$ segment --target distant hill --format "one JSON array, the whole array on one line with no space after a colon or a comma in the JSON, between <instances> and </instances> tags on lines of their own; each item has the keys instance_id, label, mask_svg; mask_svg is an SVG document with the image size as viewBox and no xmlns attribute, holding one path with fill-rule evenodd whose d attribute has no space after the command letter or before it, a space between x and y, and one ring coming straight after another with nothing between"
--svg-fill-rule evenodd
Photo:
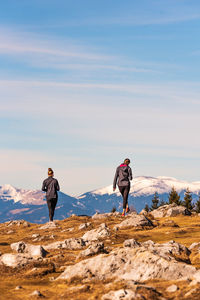
<instances>
[{"instance_id":1,"label":"distant hill","mask_svg":"<svg viewBox=\"0 0 200 300\"><path fill-rule=\"evenodd\" d=\"M0 187L0 223L13 219L23 219L30 222L43 223L48 221L48 211L44 195L44 193L38 190L27 190L15 188L10 185L4 185ZM76 198L63 193L59 191L59 199L55 214L55 219L63 219L70 216L71 214L84 215L92 215L96 212L110 212L114 206L120 212L122 209L122 197L117 189L114 193L111 185L104 188L85 193ZM190 183L185 181L181 181L170 177L153 177L141 176L135 178L132 182L129 198L129 204L133 206L138 212L142 210L146 204L151 205L151 201L154 193L157 192L161 200L168 201L168 195L172 188L173 185L183 200L184 194L186 189L189 188L192 193L194 203L197 199L200 192L200 182L194 182Z\"/></svg>"}]
</instances>

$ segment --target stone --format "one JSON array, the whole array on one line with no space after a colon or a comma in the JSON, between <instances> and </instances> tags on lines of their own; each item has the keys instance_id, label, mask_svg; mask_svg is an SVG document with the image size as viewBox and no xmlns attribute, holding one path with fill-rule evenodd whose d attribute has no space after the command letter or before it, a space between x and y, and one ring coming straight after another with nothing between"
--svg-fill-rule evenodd
<instances>
[{"instance_id":1,"label":"stone","mask_svg":"<svg viewBox=\"0 0 200 300\"><path fill-rule=\"evenodd\" d=\"M40 234L36 234L38 233L34 234L33 233L32 238L36 238L40 237Z\"/></svg>"},{"instance_id":2,"label":"stone","mask_svg":"<svg viewBox=\"0 0 200 300\"><path fill-rule=\"evenodd\" d=\"M105 223L103 223L96 229L94 229L89 231L85 233L82 237L83 240L88 242L89 241L99 240L100 238L104 238L110 236L110 230Z\"/></svg>"},{"instance_id":3,"label":"stone","mask_svg":"<svg viewBox=\"0 0 200 300\"><path fill-rule=\"evenodd\" d=\"M115 228L119 228L134 227L140 227L149 226L153 227L154 226L150 219L143 215L139 215L135 213L131 213L126 219L119 224L116 225Z\"/></svg>"},{"instance_id":4,"label":"stone","mask_svg":"<svg viewBox=\"0 0 200 300\"><path fill-rule=\"evenodd\" d=\"M176 292L179 288L178 289L177 285L174 284L170 286L166 289L167 292L172 293Z\"/></svg>"},{"instance_id":5,"label":"stone","mask_svg":"<svg viewBox=\"0 0 200 300\"><path fill-rule=\"evenodd\" d=\"M44 248L40 245L35 245L27 244L22 241L19 242L11 244L11 249L16 252L21 253L25 253L29 255L31 257L45 257L47 253Z\"/></svg>"},{"instance_id":6,"label":"stone","mask_svg":"<svg viewBox=\"0 0 200 300\"><path fill-rule=\"evenodd\" d=\"M124 247L127 247L136 248L141 246L141 243L138 242L134 239L128 239L130 240L125 240L123 244Z\"/></svg>"},{"instance_id":7,"label":"stone","mask_svg":"<svg viewBox=\"0 0 200 300\"><path fill-rule=\"evenodd\" d=\"M186 298L190 297L193 293L197 292L197 290L198 289L194 288L192 289L185 294L184 297Z\"/></svg>"},{"instance_id":8,"label":"stone","mask_svg":"<svg viewBox=\"0 0 200 300\"><path fill-rule=\"evenodd\" d=\"M40 291L36 290L34 291L29 295L31 296L44 297L41 293Z\"/></svg>"},{"instance_id":9,"label":"stone","mask_svg":"<svg viewBox=\"0 0 200 300\"><path fill-rule=\"evenodd\" d=\"M151 215L155 218L172 217L182 214L180 215L191 215L191 212L186 209L186 208L182 206L177 206L174 202L173 204L160 206L159 208L148 213Z\"/></svg>"},{"instance_id":10,"label":"stone","mask_svg":"<svg viewBox=\"0 0 200 300\"><path fill-rule=\"evenodd\" d=\"M6 233L9 234L13 234L15 232L12 230L10 230Z\"/></svg>"},{"instance_id":11,"label":"stone","mask_svg":"<svg viewBox=\"0 0 200 300\"><path fill-rule=\"evenodd\" d=\"M120 290L114 291L110 291L110 292L102 296L101 300L122 300L120 299L129 300L134 300L145 299L140 294L136 293L136 292L129 289L122 289Z\"/></svg>"},{"instance_id":12,"label":"stone","mask_svg":"<svg viewBox=\"0 0 200 300\"><path fill-rule=\"evenodd\" d=\"M58 228L55 222L51 221L52 222L49 222L38 228L41 230L44 229L54 229Z\"/></svg>"},{"instance_id":13,"label":"stone","mask_svg":"<svg viewBox=\"0 0 200 300\"><path fill-rule=\"evenodd\" d=\"M74 277L78 276L84 279L92 277L95 279L102 280L116 277L119 279L139 281L144 281L157 278L157 279L174 280L192 278L197 271L195 267L182 262L178 262L175 258L165 252L160 254L159 251L155 252L151 249L148 249L146 244L147 249L143 246L136 248L127 247L113 250L108 254L100 254L97 256L83 260L75 264L76 265L67 266L66 269L57 279L66 279L68 280Z\"/></svg>"},{"instance_id":14,"label":"stone","mask_svg":"<svg viewBox=\"0 0 200 300\"><path fill-rule=\"evenodd\" d=\"M81 225L80 223L79 230L83 230L88 228L91 224L92 223L82 223Z\"/></svg>"},{"instance_id":15,"label":"stone","mask_svg":"<svg viewBox=\"0 0 200 300\"><path fill-rule=\"evenodd\" d=\"M200 242L198 243L192 243L189 248L189 250L193 250L194 249L199 251L200 249Z\"/></svg>"},{"instance_id":16,"label":"stone","mask_svg":"<svg viewBox=\"0 0 200 300\"><path fill-rule=\"evenodd\" d=\"M100 219L104 219L110 217L116 217L120 215L120 212L112 212L114 213L110 212L112 213L103 213L105 214L95 213L92 217L92 219L96 219L96 220Z\"/></svg>"},{"instance_id":17,"label":"stone","mask_svg":"<svg viewBox=\"0 0 200 300\"><path fill-rule=\"evenodd\" d=\"M62 249L77 250L82 249L86 245L84 240L81 238L70 238L63 241L59 241L52 243L48 245L43 245L44 249L48 250L53 249Z\"/></svg>"},{"instance_id":18,"label":"stone","mask_svg":"<svg viewBox=\"0 0 200 300\"><path fill-rule=\"evenodd\" d=\"M22 286L17 286L16 285L15 290L19 290L22 289Z\"/></svg>"},{"instance_id":19,"label":"stone","mask_svg":"<svg viewBox=\"0 0 200 300\"><path fill-rule=\"evenodd\" d=\"M7 253L9 254L3 254L0 258L0 262L5 265L9 267L14 267L12 268L23 266L31 262L32 261L31 258L26 256L22 254L13 254Z\"/></svg>"},{"instance_id":20,"label":"stone","mask_svg":"<svg viewBox=\"0 0 200 300\"><path fill-rule=\"evenodd\" d=\"M90 256L101 253L105 253L107 251L104 248L104 243L102 242L94 242L90 244L89 247L81 252L80 253L78 257L78 258L82 258L85 257Z\"/></svg>"}]
</instances>

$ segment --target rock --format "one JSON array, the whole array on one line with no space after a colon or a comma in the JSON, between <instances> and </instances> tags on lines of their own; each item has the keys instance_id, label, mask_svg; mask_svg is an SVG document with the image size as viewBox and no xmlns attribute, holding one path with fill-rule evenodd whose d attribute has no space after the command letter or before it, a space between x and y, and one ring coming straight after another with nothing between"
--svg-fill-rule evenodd
<instances>
[{"instance_id":1,"label":"rock","mask_svg":"<svg viewBox=\"0 0 200 300\"><path fill-rule=\"evenodd\" d=\"M46 250L55 249L63 249L76 250L83 249L81 248L85 247L85 241L81 238L70 238L63 241L60 241L52 243L48 245L43 246Z\"/></svg>"},{"instance_id":2,"label":"rock","mask_svg":"<svg viewBox=\"0 0 200 300\"><path fill-rule=\"evenodd\" d=\"M10 230L6 233L9 234L13 234L15 232L12 230Z\"/></svg>"},{"instance_id":3,"label":"rock","mask_svg":"<svg viewBox=\"0 0 200 300\"><path fill-rule=\"evenodd\" d=\"M36 290L34 291L29 295L31 296L44 297L41 293L40 291Z\"/></svg>"},{"instance_id":4,"label":"rock","mask_svg":"<svg viewBox=\"0 0 200 300\"><path fill-rule=\"evenodd\" d=\"M43 229L56 229L57 227L56 223L52 221L50 222L49 222L38 228L42 230Z\"/></svg>"},{"instance_id":5,"label":"rock","mask_svg":"<svg viewBox=\"0 0 200 300\"><path fill-rule=\"evenodd\" d=\"M22 241L19 242L11 244L11 249L16 252L21 253L25 253L27 254L31 257L45 257L47 253L44 248L40 245L35 245L27 244Z\"/></svg>"},{"instance_id":6,"label":"rock","mask_svg":"<svg viewBox=\"0 0 200 300\"><path fill-rule=\"evenodd\" d=\"M22 286L16 286L15 290L18 290L22 289Z\"/></svg>"},{"instance_id":7,"label":"rock","mask_svg":"<svg viewBox=\"0 0 200 300\"><path fill-rule=\"evenodd\" d=\"M40 237L40 234L36 234L38 233L34 234L33 233L32 238L36 238Z\"/></svg>"},{"instance_id":8,"label":"rock","mask_svg":"<svg viewBox=\"0 0 200 300\"><path fill-rule=\"evenodd\" d=\"M6 222L8 228L9 227L15 225L19 226L23 225L25 227L30 227L30 223L26 222L28 221L22 220L14 220Z\"/></svg>"},{"instance_id":9,"label":"rock","mask_svg":"<svg viewBox=\"0 0 200 300\"><path fill-rule=\"evenodd\" d=\"M104 300L122 300L120 299L129 300L134 300L145 299L141 295L129 289L120 289L122 290L112 291L111 291L103 296L102 297L101 299Z\"/></svg>"},{"instance_id":10,"label":"rock","mask_svg":"<svg viewBox=\"0 0 200 300\"><path fill-rule=\"evenodd\" d=\"M189 250L193 250L194 249L199 251L200 249L200 242L198 243L194 243L190 245Z\"/></svg>"},{"instance_id":11,"label":"rock","mask_svg":"<svg viewBox=\"0 0 200 300\"><path fill-rule=\"evenodd\" d=\"M67 231L70 232L74 231L74 227L70 227L72 228L68 228Z\"/></svg>"},{"instance_id":12,"label":"rock","mask_svg":"<svg viewBox=\"0 0 200 300\"><path fill-rule=\"evenodd\" d=\"M104 238L110 235L110 230L105 223L103 223L96 229L94 229L89 231L85 233L82 237L83 240L89 242L87 241L92 241L100 239L100 238Z\"/></svg>"},{"instance_id":13,"label":"rock","mask_svg":"<svg viewBox=\"0 0 200 300\"><path fill-rule=\"evenodd\" d=\"M141 243L138 242L134 239L128 239L130 240L125 240L123 244L124 247L127 247L136 248L141 246Z\"/></svg>"},{"instance_id":14,"label":"rock","mask_svg":"<svg viewBox=\"0 0 200 300\"><path fill-rule=\"evenodd\" d=\"M82 223L81 225L80 223L79 230L83 230L87 228L92 224L90 223Z\"/></svg>"},{"instance_id":15,"label":"rock","mask_svg":"<svg viewBox=\"0 0 200 300\"><path fill-rule=\"evenodd\" d=\"M178 206L175 204L171 204L169 205L164 205L155 210L151 211L150 214L155 218L169 217L173 217L181 214L182 215L191 215L191 212L186 209L186 208L182 206Z\"/></svg>"},{"instance_id":16,"label":"rock","mask_svg":"<svg viewBox=\"0 0 200 300\"><path fill-rule=\"evenodd\" d=\"M111 213L113 212L109 213L103 213L105 214L94 213L96 214L92 216L92 219L96 219L96 220L100 219L104 219L110 217L116 217L120 215L120 213L118 212Z\"/></svg>"},{"instance_id":17,"label":"rock","mask_svg":"<svg viewBox=\"0 0 200 300\"><path fill-rule=\"evenodd\" d=\"M93 244L92 242L90 246L89 244L89 247L81 252L78 257L79 258L90 256L101 253L105 253L107 251L104 248L104 243L102 242L93 242Z\"/></svg>"},{"instance_id":18,"label":"rock","mask_svg":"<svg viewBox=\"0 0 200 300\"><path fill-rule=\"evenodd\" d=\"M122 228L131 227L135 227L154 226L150 219L143 215L139 215L135 213L131 213L130 216L129 218L129 216L123 221L119 224L116 225L115 228Z\"/></svg>"},{"instance_id":19,"label":"rock","mask_svg":"<svg viewBox=\"0 0 200 300\"><path fill-rule=\"evenodd\" d=\"M66 269L57 279L71 279L74 277L78 276L82 278L90 278L91 276L95 279L101 280L116 277L119 279L139 281L143 281L158 278L156 279L173 280L191 278L196 272L196 268L188 264L176 261L176 259L169 254L165 253L162 255L142 246L137 248L133 248L127 247L114 250L107 255L105 254L100 254L97 256L83 260L74 265L67 266Z\"/></svg>"},{"instance_id":20,"label":"rock","mask_svg":"<svg viewBox=\"0 0 200 300\"><path fill-rule=\"evenodd\" d=\"M184 297L186 298L190 297L193 293L197 292L197 289L195 288L193 289L192 289L185 294Z\"/></svg>"},{"instance_id":21,"label":"rock","mask_svg":"<svg viewBox=\"0 0 200 300\"><path fill-rule=\"evenodd\" d=\"M13 254L7 253L9 254L3 254L0 259L0 262L5 265L11 267L18 267L23 266L31 262L32 261L31 258L26 256L22 254Z\"/></svg>"},{"instance_id":22,"label":"rock","mask_svg":"<svg viewBox=\"0 0 200 300\"><path fill-rule=\"evenodd\" d=\"M165 290L170 293L176 292L179 288L177 287L178 286L174 284L170 286Z\"/></svg>"}]
</instances>

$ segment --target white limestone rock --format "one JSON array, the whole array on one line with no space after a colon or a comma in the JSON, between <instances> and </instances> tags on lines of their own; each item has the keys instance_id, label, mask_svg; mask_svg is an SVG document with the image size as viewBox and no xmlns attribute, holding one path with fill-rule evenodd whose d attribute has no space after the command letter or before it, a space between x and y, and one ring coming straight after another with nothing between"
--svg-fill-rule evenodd
<instances>
[{"instance_id":1,"label":"white limestone rock","mask_svg":"<svg viewBox=\"0 0 200 300\"><path fill-rule=\"evenodd\" d=\"M154 226L150 219L143 215L139 215L136 213L131 213L125 220L115 226L115 229L118 228L135 227Z\"/></svg>"},{"instance_id":2,"label":"white limestone rock","mask_svg":"<svg viewBox=\"0 0 200 300\"><path fill-rule=\"evenodd\" d=\"M85 241L81 238L70 238L63 241L59 241L43 246L45 250L58 249L62 249L77 250L81 249L86 246Z\"/></svg>"},{"instance_id":3,"label":"white limestone rock","mask_svg":"<svg viewBox=\"0 0 200 300\"><path fill-rule=\"evenodd\" d=\"M99 240L100 238L104 238L110 236L110 230L105 223L103 223L96 229L94 229L87 232L82 236L82 239L87 242L92 241Z\"/></svg>"},{"instance_id":4,"label":"white limestone rock","mask_svg":"<svg viewBox=\"0 0 200 300\"><path fill-rule=\"evenodd\" d=\"M177 285L174 284L170 286L166 289L167 292L172 293L176 292L178 289Z\"/></svg>"},{"instance_id":5,"label":"white limestone rock","mask_svg":"<svg viewBox=\"0 0 200 300\"><path fill-rule=\"evenodd\" d=\"M23 254L16 254L6 253L8 254L3 254L0 258L0 262L5 265L13 268L23 266L31 262L33 260L30 257Z\"/></svg>"},{"instance_id":6,"label":"white limestone rock","mask_svg":"<svg viewBox=\"0 0 200 300\"><path fill-rule=\"evenodd\" d=\"M21 241L20 242L14 243L13 243L10 245L12 250L19 253L25 253L29 255L29 256L34 258L37 257L45 257L47 253L44 248L40 245L36 245L26 244L25 242Z\"/></svg>"},{"instance_id":7,"label":"white limestone rock","mask_svg":"<svg viewBox=\"0 0 200 300\"><path fill-rule=\"evenodd\" d=\"M77 257L80 258L96 255L94 254L104 253L107 251L104 248L104 243L102 242L92 242L87 249L84 250L80 252L79 256Z\"/></svg>"},{"instance_id":8,"label":"white limestone rock","mask_svg":"<svg viewBox=\"0 0 200 300\"><path fill-rule=\"evenodd\" d=\"M135 300L144 299L140 294L136 293L136 292L129 289L122 289L120 290L114 291L110 291L110 292L102 296L101 300L122 300L120 299L127 300Z\"/></svg>"},{"instance_id":9,"label":"white limestone rock","mask_svg":"<svg viewBox=\"0 0 200 300\"><path fill-rule=\"evenodd\" d=\"M177 206L177 205L173 203L174 204L160 206L159 208L154 210L149 213L150 214L155 218L172 217L179 215L191 215L191 214L185 207L181 206Z\"/></svg>"}]
</instances>

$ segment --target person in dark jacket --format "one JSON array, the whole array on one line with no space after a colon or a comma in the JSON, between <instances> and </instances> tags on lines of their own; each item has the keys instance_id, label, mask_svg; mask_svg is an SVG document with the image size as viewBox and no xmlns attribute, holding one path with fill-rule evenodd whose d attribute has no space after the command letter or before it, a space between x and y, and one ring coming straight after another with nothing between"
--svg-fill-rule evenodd
<instances>
[{"instance_id":1,"label":"person in dark jacket","mask_svg":"<svg viewBox=\"0 0 200 300\"><path fill-rule=\"evenodd\" d=\"M53 178L54 174L53 170L50 168L48 168L48 178L43 181L42 190L42 191L46 192L46 198L49 211L49 220L50 222L53 221L54 213L58 198L57 190L58 192L60 189L57 179Z\"/></svg>"},{"instance_id":2,"label":"person in dark jacket","mask_svg":"<svg viewBox=\"0 0 200 300\"><path fill-rule=\"evenodd\" d=\"M126 158L123 163L119 166L117 167L114 179L113 186L113 191L117 190L116 189L116 185L118 185L119 190L123 198L123 211L122 215L125 216L125 212L129 212L128 199L128 197L130 189L130 180L132 180L132 171L130 167L129 168L130 160L131 159Z\"/></svg>"}]
</instances>

